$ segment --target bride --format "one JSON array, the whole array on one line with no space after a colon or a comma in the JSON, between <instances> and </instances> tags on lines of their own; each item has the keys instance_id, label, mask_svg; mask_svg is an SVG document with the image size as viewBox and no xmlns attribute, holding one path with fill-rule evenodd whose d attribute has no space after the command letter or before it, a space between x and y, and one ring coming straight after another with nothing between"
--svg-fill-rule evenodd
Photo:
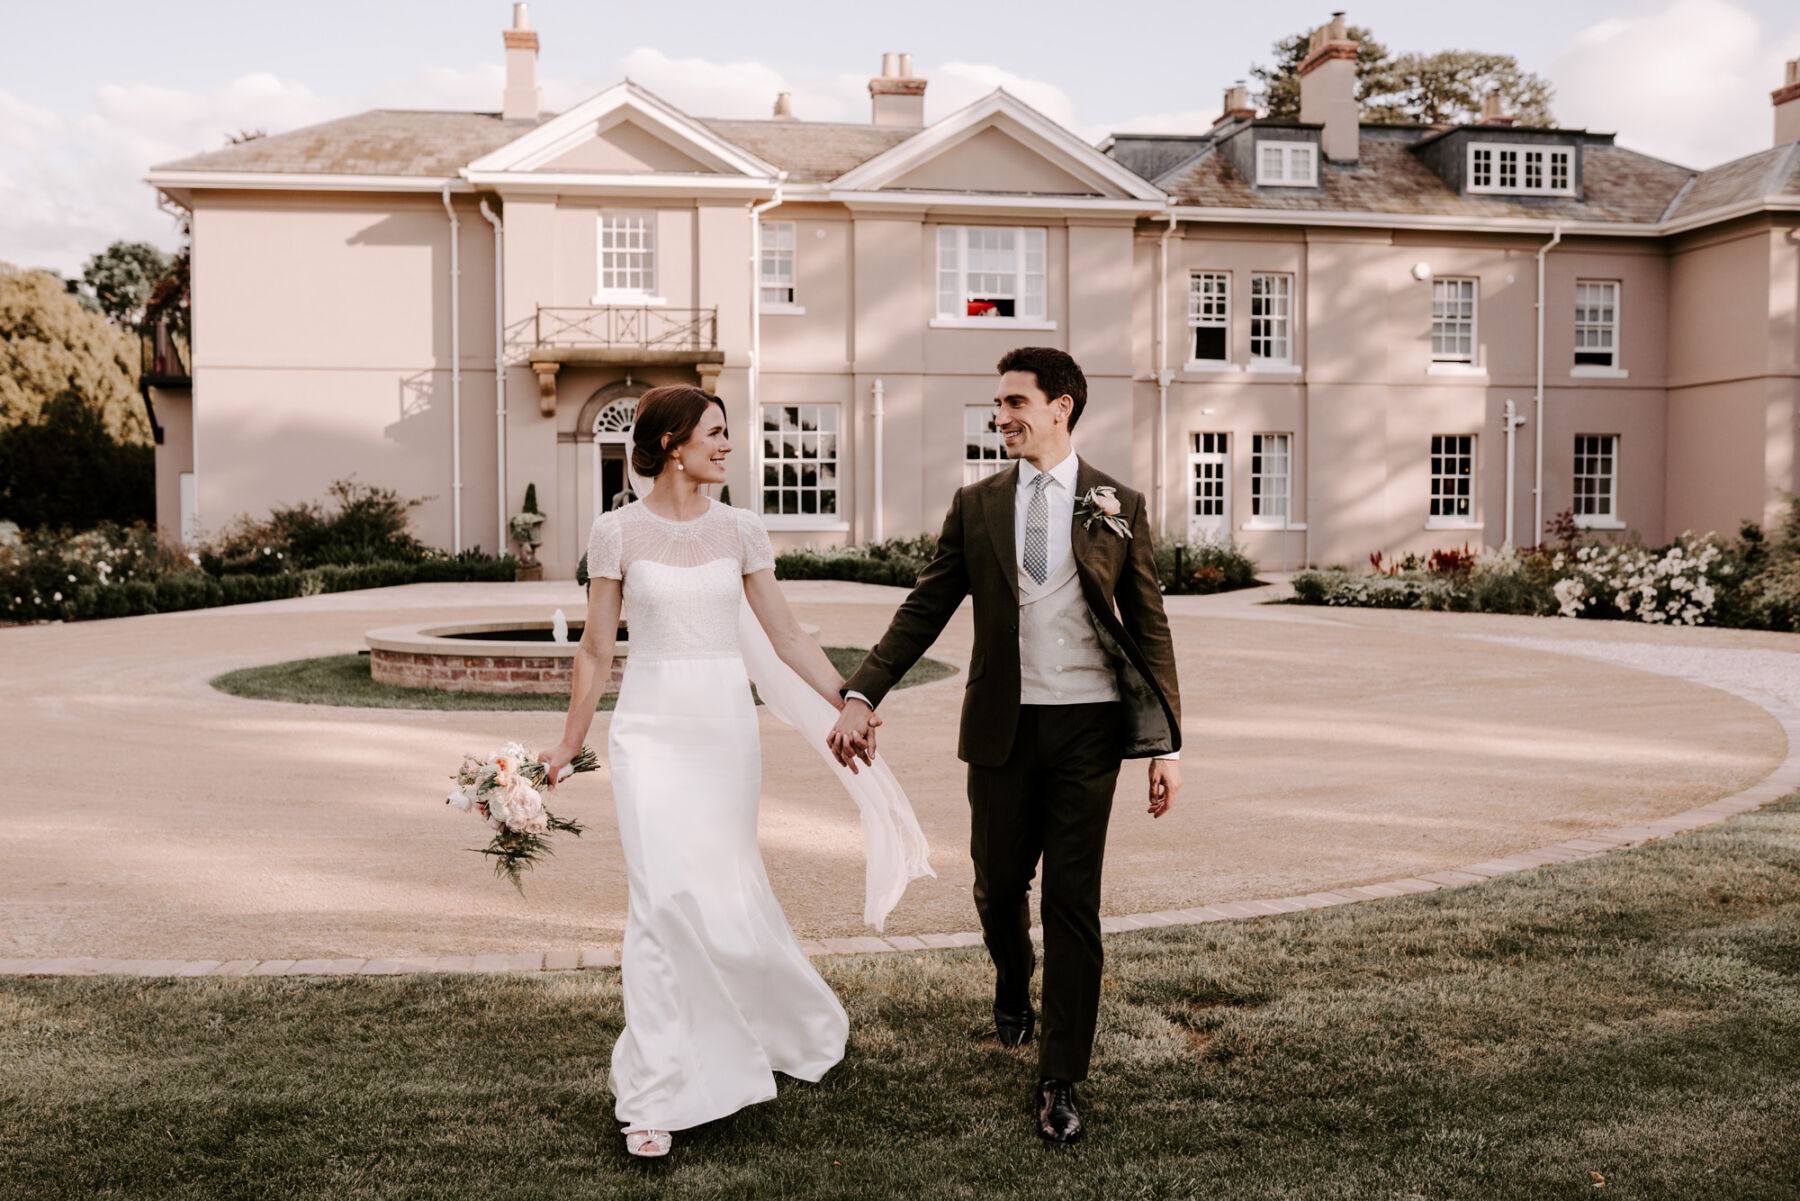
<instances>
[{"instance_id":1,"label":"bride","mask_svg":"<svg viewBox=\"0 0 1800 1201\"><path fill-rule=\"evenodd\" d=\"M804 731L859 804L868 868L865 917L878 926L911 878L931 873L913 811L868 741L856 748L864 765L856 777L840 768L825 745L844 681L819 646L799 627L774 579L772 546L757 516L710 500L701 487L723 483L730 443L720 398L694 386L654 388L638 399L631 467L655 484L648 497L597 517L589 537L590 598L563 739L540 756L552 781L583 744L610 672L621 606L629 613L631 649L606 743L628 883L628 914L620 962L626 1025L614 1048L609 1081L631 1155L666 1155L674 1131L695 1127L776 1095L773 1071L814 1083L843 1057L848 1025L844 1009L798 945L769 885L756 839L762 757L750 679L774 714Z\"/></svg>"}]
</instances>

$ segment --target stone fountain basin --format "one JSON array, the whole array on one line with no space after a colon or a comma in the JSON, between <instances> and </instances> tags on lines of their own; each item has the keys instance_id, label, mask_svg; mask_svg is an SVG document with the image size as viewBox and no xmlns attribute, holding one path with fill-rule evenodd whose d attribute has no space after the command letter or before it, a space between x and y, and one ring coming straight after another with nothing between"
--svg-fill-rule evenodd
<instances>
[{"instance_id":1,"label":"stone fountain basin","mask_svg":"<svg viewBox=\"0 0 1800 1201\"><path fill-rule=\"evenodd\" d=\"M391 626L368 631L364 636L370 650L371 678L392 685L476 693L569 695L572 689L573 660L584 624L579 618L569 622L569 643L548 641L553 620L512 620ZM623 620L606 691L616 691L630 649ZM537 637L507 638L506 634L530 631Z\"/></svg>"}]
</instances>

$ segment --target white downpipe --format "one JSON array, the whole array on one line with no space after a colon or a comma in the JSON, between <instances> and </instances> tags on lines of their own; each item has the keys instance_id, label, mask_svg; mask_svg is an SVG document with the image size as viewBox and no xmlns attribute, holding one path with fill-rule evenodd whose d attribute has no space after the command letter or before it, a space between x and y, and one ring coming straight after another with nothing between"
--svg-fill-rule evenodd
<instances>
[{"instance_id":1,"label":"white downpipe","mask_svg":"<svg viewBox=\"0 0 1800 1201\"><path fill-rule=\"evenodd\" d=\"M1515 495L1516 427L1526 423L1527 418L1516 413L1515 402L1509 398L1504 401L1504 419L1506 459L1504 541L1506 545L1513 545L1515 538Z\"/></svg>"},{"instance_id":2,"label":"white downpipe","mask_svg":"<svg viewBox=\"0 0 1800 1201\"><path fill-rule=\"evenodd\" d=\"M751 459L752 475L750 486L752 497L761 496L762 454L760 399L760 360L761 294L760 273L761 245L760 222L763 213L781 204L786 172L781 170L778 174L774 193L769 201L750 205L748 209L751 235L751 251L749 256L751 335L748 379L749 431L754 449ZM754 503L750 506L753 512L762 512L761 503Z\"/></svg>"},{"instance_id":3,"label":"white downpipe","mask_svg":"<svg viewBox=\"0 0 1800 1201\"><path fill-rule=\"evenodd\" d=\"M504 287L503 264L504 238L502 221L489 207L486 197L480 201L480 210L494 230L496 425L497 532L496 555L505 554L507 539L506 490L506 381L504 355L504 316L503 305Z\"/></svg>"},{"instance_id":4,"label":"white downpipe","mask_svg":"<svg viewBox=\"0 0 1800 1201\"><path fill-rule=\"evenodd\" d=\"M884 484L883 464L884 382L878 378L873 382L872 436L874 497L873 510L873 538L877 543L884 539L883 505L882 500Z\"/></svg>"},{"instance_id":5,"label":"white downpipe","mask_svg":"<svg viewBox=\"0 0 1800 1201\"><path fill-rule=\"evenodd\" d=\"M1553 226L1553 237L1536 251L1537 265L1536 332L1535 439L1534 482L1534 539L1542 540L1544 528L1543 507L1544 457L1545 287L1546 258L1549 251L1559 243L1562 237L1562 223L1558 222Z\"/></svg>"},{"instance_id":6,"label":"white downpipe","mask_svg":"<svg viewBox=\"0 0 1800 1201\"><path fill-rule=\"evenodd\" d=\"M462 549L462 481L460 443L460 310L459 223L451 201L450 188L446 183L442 191L442 201L450 223L450 270L452 397L452 443L453 551L459 553Z\"/></svg>"},{"instance_id":7,"label":"white downpipe","mask_svg":"<svg viewBox=\"0 0 1800 1201\"><path fill-rule=\"evenodd\" d=\"M1168 442L1168 391L1173 374L1168 365L1168 327L1169 300L1168 245L1177 228L1173 204L1171 201L1165 213L1169 223L1159 242L1159 285L1156 312L1155 349L1158 395L1158 433L1153 478L1158 536L1166 536L1167 500L1166 489Z\"/></svg>"}]
</instances>

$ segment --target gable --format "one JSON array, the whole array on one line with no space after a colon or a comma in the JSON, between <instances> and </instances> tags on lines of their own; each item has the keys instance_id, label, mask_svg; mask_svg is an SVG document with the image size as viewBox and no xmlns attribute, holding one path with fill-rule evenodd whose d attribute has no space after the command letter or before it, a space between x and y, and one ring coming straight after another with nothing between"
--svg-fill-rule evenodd
<instances>
[{"instance_id":1,"label":"gable","mask_svg":"<svg viewBox=\"0 0 1800 1201\"><path fill-rule=\"evenodd\" d=\"M711 173L712 169L645 127L628 118L608 124L603 121L597 124L594 136L577 144L556 157L538 164L532 169L547 172L614 172Z\"/></svg>"},{"instance_id":2,"label":"gable","mask_svg":"<svg viewBox=\"0 0 1800 1201\"><path fill-rule=\"evenodd\" d=\"M1082 179L995 125L990 125L890 181L885 187L901 189L1078 195L1119 195L1119 190L1103 187L1099 182Z\"/></svg>"}]
</instances>

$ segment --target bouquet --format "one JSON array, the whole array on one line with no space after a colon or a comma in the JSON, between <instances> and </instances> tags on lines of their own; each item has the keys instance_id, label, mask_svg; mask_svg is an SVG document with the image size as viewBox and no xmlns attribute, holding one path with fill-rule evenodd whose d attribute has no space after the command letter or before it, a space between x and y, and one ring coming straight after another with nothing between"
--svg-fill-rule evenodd
<instances>
[{"instance_id":1,"label":"bouquet","mask_svg":"<svg viewBox=\"0 0 1800 1201\"><path fill-rule=\"evenodd\" d=\"M454 778L458 788L447 795L446 803L464 812L474 812L495 833L488 847L471 850L493 857L496 874L505 876L522 894L521 871L552 851L548 835L557 830L580 836L583 827L575 821L554 816L544 804L540 790L546 786L547 766L533 759L520 743L509 742L484 760L466 754ZM573 774L599 769L596 752L584 745L556 782Z\"/></svg>"}]
</instances>

